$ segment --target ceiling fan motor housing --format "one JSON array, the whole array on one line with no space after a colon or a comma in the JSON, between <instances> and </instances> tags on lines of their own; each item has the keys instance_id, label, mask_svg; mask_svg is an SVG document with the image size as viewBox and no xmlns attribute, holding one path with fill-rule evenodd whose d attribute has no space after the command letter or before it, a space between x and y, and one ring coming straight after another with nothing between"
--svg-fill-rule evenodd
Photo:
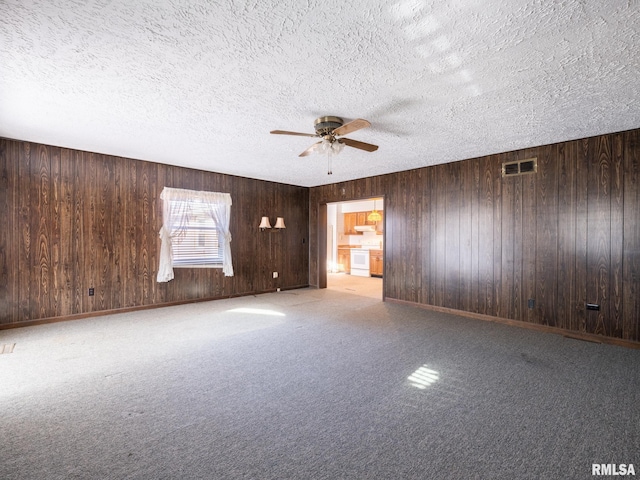
<instances>
[{"instance_id":1,"label":"ceiling fan motor housing","mask_svg":"<svg viewBox=\"0 0 640 480\"><path fill-rule=\"evenodd\" d=\"M320 117L315 120L314 125L316 133L322 136L328 135L334 130L339 127L343 125L343 121L341 118L332 116L323 116L325 117Z\"/></svg>"}]
</instances>

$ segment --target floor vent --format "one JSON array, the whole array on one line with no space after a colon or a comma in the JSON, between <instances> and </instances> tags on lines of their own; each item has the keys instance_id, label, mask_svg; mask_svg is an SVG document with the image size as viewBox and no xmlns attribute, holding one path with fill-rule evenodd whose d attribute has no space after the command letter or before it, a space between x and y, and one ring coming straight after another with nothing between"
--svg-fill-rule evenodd
<instances>
[{"instance_id":1,"label":"floor vent","mask_svg":"<svg viewBox=\"0 0 640 480\"><path fill-rule=\"evenodd\" d=\"M14 347L15 347L15 343L11 344L5 344L0 346L0 354L6 354L13 353Z\"/></svg>"},{"instance_id":2,"label":"floor vent","mask_svg":"<svg viewBox=\"0 0 640 480\"><path fill-rule=\"evenodd\" d=\"M510 176L519 175L537 172L537 158L536 157L512 162L506 162L502 164L502 177Z\"/></svg>"}]
</instances>

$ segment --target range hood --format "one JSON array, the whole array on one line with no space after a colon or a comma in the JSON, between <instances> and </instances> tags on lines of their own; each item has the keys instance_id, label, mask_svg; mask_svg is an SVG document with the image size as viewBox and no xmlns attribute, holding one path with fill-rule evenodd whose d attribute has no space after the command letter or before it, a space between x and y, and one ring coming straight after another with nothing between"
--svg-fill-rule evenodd
<instances>
[{"instance_id":1,"label":"range hood","mask_svg":"<svg viewBox=\"0 0 640 480\"><path fill-rule=\"evenodd\" d=\"M360 232L375 232L376 230L375 226L373 225L363 225L359 226L354 226L355 231Z\"/></svg>"}]
</instances>

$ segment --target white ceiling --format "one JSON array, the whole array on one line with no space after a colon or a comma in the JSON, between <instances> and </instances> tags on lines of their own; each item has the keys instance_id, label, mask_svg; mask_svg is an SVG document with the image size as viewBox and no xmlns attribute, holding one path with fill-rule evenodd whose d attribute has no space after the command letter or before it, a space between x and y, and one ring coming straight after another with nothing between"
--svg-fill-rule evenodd
<instances>
[{"instance_id":1,"label":"white ceiling","mask_svg":"<svg viewBox=\"0 0 640 480\"><path fill-rule=\"evenodd\" d=\"M636 1L543 0L531 1L497 0L320 0L230 0L217 2L174 0L1 0L0 5L0 136L304 186L313 186L640 127L640 3ZM368 119L372 126L347 137L381 146L374 154L346 147L333 161L333 175L327 175L327 159L319 155L298 158L316 139L268 134L274 129L313 133L313 119L326 115Z\"/></svg>"}]
</instances>

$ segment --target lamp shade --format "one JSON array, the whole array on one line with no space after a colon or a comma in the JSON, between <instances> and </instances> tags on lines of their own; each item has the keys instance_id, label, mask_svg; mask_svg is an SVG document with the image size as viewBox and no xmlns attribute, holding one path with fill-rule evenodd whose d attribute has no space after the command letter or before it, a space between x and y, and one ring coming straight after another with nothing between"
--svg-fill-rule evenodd
<instances>
[{"instance_id":1,"label":"lamp shade","mask_svg":"<svg viewBox=\"0 0 640 480\"><path fill-rule=\"evenodd\" d=\"M261 219L261 224L260 222L259 228L263 230L269 228L270 230L271 226L268 216L263 216Z\"/></svg>"},{"instance_id":2,"label":"lamp shade","mask_svg":"<svg viewBox=\"0 0 640 480\"><path fill-rule=\"evenodd\" d=\"M283 229L286 228L283 217L277 217L275 228L279 229Z\"/></svg>"},{"instance_id":3,"label":"lamp shade","mask_svg":"<svg viewBox=\"0 0 640 480\"><path fill-rule=\"evenodd\" d=\"M371 211L367 217L367 220L371 222L378 222L382 220L382 216L381 215L377 210L376 200L374 200L374 208L372 212Z\"/></svg>"},{"instance_id":4,"label":"lamp shade","mask_svg":"<svg viewBox=\"0 0 640 480\"><path fill-rule=\"evenodd\" d=\"M381 215L377 210L373 210L368 216L367 219L368 221L377 222L382 220L382 216Z\"/></svg>"}]
</instances>

